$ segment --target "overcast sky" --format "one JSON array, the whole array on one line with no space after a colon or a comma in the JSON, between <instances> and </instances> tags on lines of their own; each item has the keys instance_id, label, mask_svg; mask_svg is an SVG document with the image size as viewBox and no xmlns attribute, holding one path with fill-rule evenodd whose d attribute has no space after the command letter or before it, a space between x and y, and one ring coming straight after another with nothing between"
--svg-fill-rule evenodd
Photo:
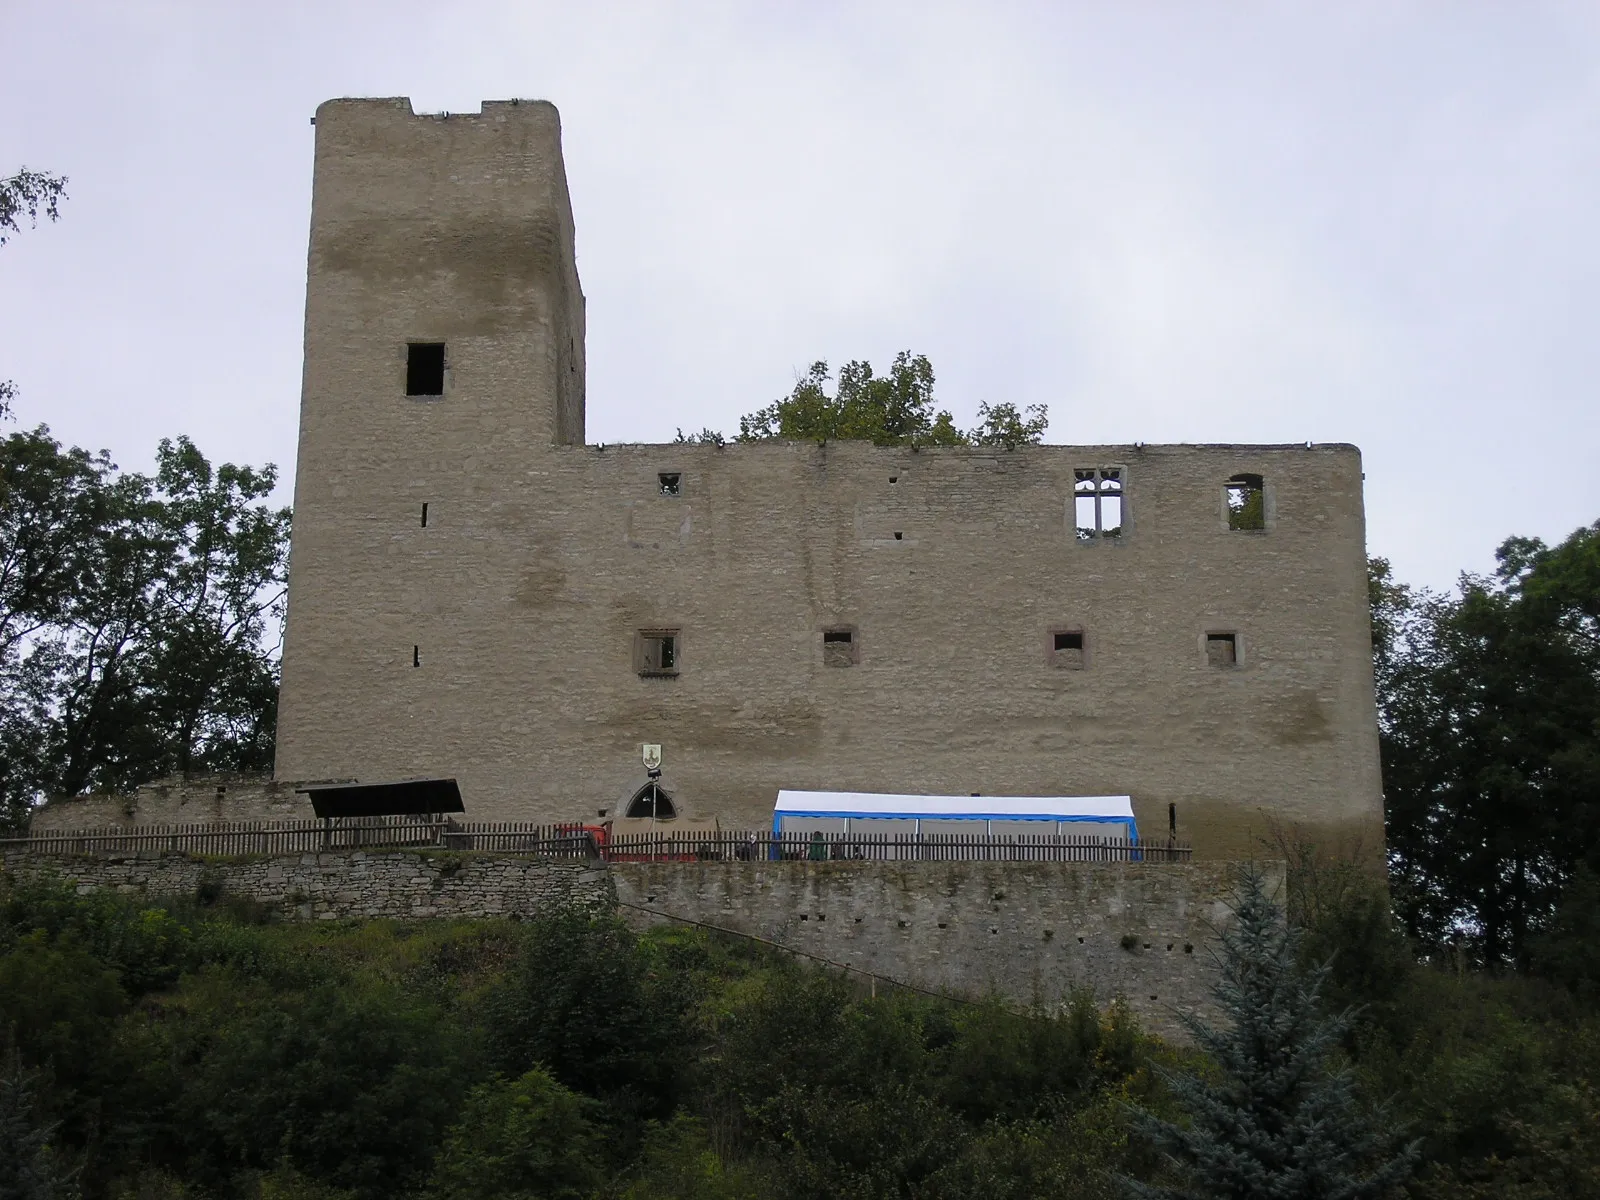
<instances>
[{"instance_id":1,"label":"overcast sky","mask_svg":"<svg viewBox=\"0 0 1600 1200\"><path fill-rule=\"evenodd\" d=\"M588 316L588 440L669 441L677 427L736 429L738 416L783 395L810 360L866 358L881 369L903 347L932 358L941 402L968 425L980 400L1049 405L1051 442L1354 441L1365 451L1370 546L1409 580L1446 586L1461 568L1488 569L1495 544L1513 532L1555 539L1600 516L1600 329L1600 5L1337 3L855 4L353 3L114 3L0 0L0 175L25 164L71 177L61 221L0 247L0 375L19 385L18 417L143 469L159 436L189 433L213 459L275 463L293 477L314 108L327 97L409 95L418 111L475 111L482 98L549 98L560 107Z\"/></svg>"}]
</instances>

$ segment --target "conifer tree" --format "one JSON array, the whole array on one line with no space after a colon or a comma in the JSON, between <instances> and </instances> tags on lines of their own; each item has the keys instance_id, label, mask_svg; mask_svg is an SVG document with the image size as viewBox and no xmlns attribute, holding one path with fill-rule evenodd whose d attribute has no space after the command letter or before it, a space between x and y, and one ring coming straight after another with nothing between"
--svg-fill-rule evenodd
<instances>
[{"instance_id":1,"label":"conifer tree","mask_svg":"<svg viewBox=\"0 0 1600 1200\"><path fill-rule=\"evenodd\" d=\"M56 1126L40 1122L35 1113L31 1075L23 1071L13 1055L11 1062L0 1071L0 1200L63 1200L74 1193L69 1182L59 1172L49 1143Z\"/></svg>"},{"instance_id":2,"label":"conifer tree","mask_svg":"<svg viewBox=\"0 0 1600 1200\"><path fill-rule=\"evenodd\" d=\"M1297 963L1298 937L1267 892L1260 871L1251 867L1241 874L1232 923L1221 936L1221 978L1213 994L1227 1021L1220 1027L1189 1017L1185 1024L1218 1069L1214 1075L1167 1074L1167 1083L1191 1119L1182 1125L1139 1112L1136 1125L1167 1157L1185 1182L1175 1186L1153 1186L1127 1181L1130 1194L1152 1200L1371 1200L1388 1195L1410 1172L1416 1159L1416 1143L1395 1152L1395 1138L1358 1109L1350 1068L1329 1066L1329 1056L1351 1023L1352 1012L1326 1016L1319 998L1327 967L1305 972Z\"/></svg>"}]
</instances>

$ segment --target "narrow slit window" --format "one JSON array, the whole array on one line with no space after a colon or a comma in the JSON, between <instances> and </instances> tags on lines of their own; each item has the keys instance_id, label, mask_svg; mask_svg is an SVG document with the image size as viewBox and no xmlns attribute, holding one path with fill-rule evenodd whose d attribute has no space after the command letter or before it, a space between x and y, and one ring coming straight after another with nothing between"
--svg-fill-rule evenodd
<instances>
[{"instance_id":1,"label":"narrow slit window","mask_svg":"<svg viewBox=\"0 0 1600 1200\"><path fill-rule=\"evenodd\" d=\"M681 492L681 473L673 472L658 473L658 480L659 494L663 496L679 496Z\"/></svg>"},{"instance_id":2,"label":"narrow slit window","mask_svg":"<svg viewBox=\"0 0 1600 1200\"><path fill-rule=\"evenodd\" d=\"M636 669L641 676L674 676L678 674L679 654L679 636L677 630L644 630L639 633L636 640Z\"/></svg>"},{"instance_id":3,"label":"narrow slit window","mask_svg":"<svg viewBox=\"0 0 1600 1200\"><path fill-rule=\"evenodd\" d=\"M1085 664L1085 640L1082 630L1059 630L1052 633L1052 665L1073 669L1082 668Z\"/></svg>"},{"instance_id":4,"label":"narrow slit window","mask_svg":"<svg viewBox=\"0 0 1600 1200\"><path fill-rule=\"evenodd\" d=\"M1120 468L1083 468L1074 471L1074 511L1076 540L1087 542L1103 538L1121 537L1123 524L1123 484Z\"/></svg>"},{"instance_id":5,"label":"narrow slit window","mask_svg":"<svg viewBox=\"0 0 1600 1200\"><path fill-rule=\"evenodd\" d=\"M420 647L417 645L413 645L413 660L412 664L414 668L420 667Z\"/></svg>"},{"instance_id":6,"label":"narrow slit window","mask_svg":"<svg viewBox=\"0 0 1600 1200\"><path fill-rule=\"evenodd\" d=\"M1225 491L1229 530L1260 531L1265 529L1264 482L1262 475L1242 473L1229 478L1225 486Z\"/></svg>"},{"instance_id":7,"label":"narrow slit window","mask_svg":"<svg viewBox=\"0 0 1600 1200\"><path fill-rule=\"evenodd\" d=\"M411 396L442 396L444 392L445 366L445 343L408 343L407 351L406 395Z\"/></svg>"},{"instance_id":8,"label":"narrow slit window","mask_svg":"<svg viewBox=\"0 0 1600 1200\"><path fill-rule=\"evenodd\" d=\"M1237 665L1237 635L1230 632L1208 633L1206 637L1206 653L1208 665L1215 667L1231 667Z\"/></svg>"},{"instance_id":9,"label":"narrow slit window","mask_svg":"<svg viewBox=\"0 0 1600 1200\"><path fill-rule=\"evenodd\" d=\"M824 665L828 667L849 667L855 664L856 639L854 630L850 628L831 628L823 631Z\"/></svg>"},{"instance_id":10,"label":"narrow slit window","mask_svg":"<svg viewBox=\"0 0 1600 1200\"><path fill-rule=\"evenodd\" d=\"M428 511L429 507L428 503L424 502L421 507L421 512L420 523L421 527L426 527L428 523Z\"/></svg>"}]
</instances>

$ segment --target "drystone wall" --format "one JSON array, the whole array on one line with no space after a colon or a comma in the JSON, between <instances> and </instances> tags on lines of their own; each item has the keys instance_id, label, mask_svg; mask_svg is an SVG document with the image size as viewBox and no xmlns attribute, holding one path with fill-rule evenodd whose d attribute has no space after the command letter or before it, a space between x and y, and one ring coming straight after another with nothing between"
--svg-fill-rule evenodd
<instances>
[{"instance_id":1,"label":"drystone wall","mask_svg":"<svg viewBox=\"0 0 1600 1200\"><path fill-rule=\"evenodd\" d=\"M611 867L618 901L627 917L641 925L677 917L745 933L861 971L947 994L999 997L1014 1003L1056 1005L1085 987L1102 1003L1124 996L1148 1028L1182 1038L1181 1013L1206 1013L1218 972L1213 952L1217 931L1226 921L1235 865L1219 862L1186 864L968 863L622 864ZM1281 888L1282 865L1268 866L1270 888Z\"/></svg>"},{"instance_id":2,"label":"drystone wall","mask_svg":"<svg viewBox=\"0 0 1600 1200\"><path fill-rule=\"evenodd\" d=\"M520 858L401 852L334 852L258 858L206 860L179 853L43 857L8 850L3 863L9 873L53 873L76 884L80 892L99 888L154 895L194 895L208 888L271 905L290 918L321 919L532 917L556 905L611 906L613 897L607 872L582 863Z\"/></svg>"}]
</instances>

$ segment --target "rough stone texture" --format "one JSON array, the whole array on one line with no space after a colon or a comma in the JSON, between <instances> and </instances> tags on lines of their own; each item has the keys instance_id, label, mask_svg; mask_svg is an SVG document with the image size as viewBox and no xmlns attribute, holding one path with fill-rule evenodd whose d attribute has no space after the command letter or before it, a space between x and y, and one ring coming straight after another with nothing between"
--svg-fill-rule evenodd
<instances>
[{"instance_id":1,"label":"rough stone texture","mask_svg":"<svg viewBox=\"0 0 1600 1200\"><path fill-rule=\"evenodd\" d=\"M295 788L307 785L302 781L277 781L254 775L218 775L214 776L166 779L140 786L132 795L94 794L52 799L32 812L30 822L31 832L139 827L143 826L315 819L309 797L297 794Z\"/></svg>"},{"instance_id":2,"label":"rough stone texture","mask_svg":"<svg viewBox=\"0 0 1600 1200\"><path fill-rule=\"evenodd\" d=\"M1178 1012L1208 1012L1215 977L1214 932L1227 920L1232 864L1155 865L970 863L614 864L610 869L625 916L647 925L653 912L750 934L844 965L935 991L1049 1005L1063 1001L1077 988L1089 988L1100 1002L1124 996L1150 1029L1181 1037ZM1282 864L1268 863L1269 890L1282 887Z\"/></svg>"},{"instance_id":3,"label":"rough stone texture","mask_svg":"<svg viewBox=\"0 0 1600 1200\"><path fill-rule=\"evenodd\" d=\"M288 918L321 919L531 917L562 904L613 907L638 926L665 920L689 921L760 938L844 966L941 993L1052 1006L1085 987L1102 1003L1124 996L1148 1027L1169 1036L1183 1036L1177 1013L1205 1011L1216 968L1210 952L1216 929L1226 920L1231 864L743 863L588 864L493 855L355 851L254 858L202 859L174 852L48 857L6 850L2 867L11 874L52 873L74 882L81 892L103 887L126 893L193 895L205 880L220 881L225 892L275 906ZM1266 865L1274 887L1281 885L1281 863Z\"/></svg>"},{"instance_id":4,"label":"rough stone texture","mask_svg":"<svg viewBox=\"0 0 1600 1200\"><path fill-rule=\"evenodd\" d=\"M225 892L279 907L286 916L315 919L530 917L561 903L611 907L613 896L607 872L579 863L517 858L395 852L333 852L274 857L206 860L175 853L49 857L6 851L3 868L10 873L50 872L75 882L81 892L104 887L126 893L192 895L207 876L221 880Z\"/></svg>"},{"instance_id":5,"label":"rough stone texture","mask_svg":"<svg viewBox=\"0 0 1600 1200\"><path fill-rule=\"evenodd\" d=\"M1273 820L1382 851L1381 799L1367 604L1360 454L1351 446L1112 446L921 450L863 445L583 446L582 309L555 109L547 104L485 104L481 114L417 117L404 100L330 102L319 108L296 506L276 762L278 778L456 776L471 820L572 820L618 809L645 781L638 744L663 745L666 787L679 811L739 827L766 825L778 787L957 794L1130 794L1145 835L1165 836L1169 803L1201 858L1255 855ZM1127 498L1121 539L1083 544L1073 534L1073 470L1120 466ZM406 340L445 341L449 373L442 399L406 398L403 385ZM1265 477L1265 530L1229 531L1223 485L1239 471ZM633 660L637 632L679 629L679 675L641 679ZM823 629L855 628L854 666L825 667ZM1060 628L1084 631L1083 669L1058 666L1049 635ZM1208 665L1206 633L1237 633L1238 665ZM677 496L661 495L660 472L681 474Z\"/></svg>"}]
</instances>

